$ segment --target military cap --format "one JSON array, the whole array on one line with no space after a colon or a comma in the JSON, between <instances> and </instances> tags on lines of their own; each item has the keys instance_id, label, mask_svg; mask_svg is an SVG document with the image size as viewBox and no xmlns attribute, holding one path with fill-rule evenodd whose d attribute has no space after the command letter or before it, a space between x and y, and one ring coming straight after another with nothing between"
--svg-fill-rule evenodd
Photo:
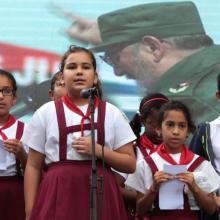
<instances>
[{"instance_id":1,"label":"military cap","mask_svg":"<svg viewBox=\"0 0 220 220\"><path fill-rule=\"evenodd\" d=\"M98 52L105 51L113 46L123 44L128 44L140 41L142 37L146 35L150 35L154 36L158 38L165 38L169 37L186 35L197 34L204 34L205 32L202 22L197 9L194 3L187 1L182 2L171 2L155 3L143 4L121 9L108 13L102 15L98 17L98 23L101 35L102 40L101 44L91 49Z\"/></svg>"}]
</instances>

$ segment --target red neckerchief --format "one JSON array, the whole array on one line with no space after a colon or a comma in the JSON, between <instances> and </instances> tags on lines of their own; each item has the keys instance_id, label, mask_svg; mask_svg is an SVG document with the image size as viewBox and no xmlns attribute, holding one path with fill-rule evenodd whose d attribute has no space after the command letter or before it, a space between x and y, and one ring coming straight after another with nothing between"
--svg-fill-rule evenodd
<instances>
[{"instance_id":1,"label":"red neckerchief","mask_svg":"<svg viewBox=\"0 0 220 220\"><path fill-rule=\"evenodd\" d=\"M0 134L3 139L3 140L7 140L8 139L6 135L3 131L3 130L8 128L16 122L16 120L10 113L7 121L0 129Z\"/></svg>"},{"instance_id":2,"label":"red neckerchief","mask_svg":"<svg viewBox=\"0 0 220 220\"><path fill-rule=\"evenodd\" d=\"M84 136L84 120L87 119L90 121L91 121L90 114L91 114L90 109L90 105L88 105L87 110L85 115L74 103L73 103L68 95L66 95L62 97L63 102L65 103L70 110L79 115L82 116L81 123L80 121L81 131L81 136ZM99 103L98 97L95 97L94 105L94 109L96 109Z\"/></svg>"},{"instance_id":3,"label":"red neckerchief","mask_svg":"<svg viewBox=\"0 0 220 220\"><path fill-rule=\"evenodd\" d=\"M182 150L179 163L175 163L177 162L170 156L170 154L166 151L165 146L163 143L159 145L156 151L160 156L168 162L173 165L185 165L190 163L194 157L194 153L189 150L186 145L183 144L183 150Z\"/></svg>"},{"instance_id":4,"label":"red neckerchief","mask_svg":"<svg viewBox=\"0 0 220 220\"><path fill-rule=\"evenodd\" d=\"M147 136L145 132L144 135L143 133L140 137L140 146L146 149L149 149L150 150L150 154L155 150L155 146L154 145Z\"/></svg>"}]
</instances>

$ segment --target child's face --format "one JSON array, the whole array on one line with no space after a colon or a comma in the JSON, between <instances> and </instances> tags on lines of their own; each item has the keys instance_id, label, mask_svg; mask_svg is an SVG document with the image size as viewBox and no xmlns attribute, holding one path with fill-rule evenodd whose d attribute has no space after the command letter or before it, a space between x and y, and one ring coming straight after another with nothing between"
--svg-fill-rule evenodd
<instances>
[{"instance_id":1,"label":"child's face","mask_svg":"<svg viewBox=\"0 0 220 220\"><path fill-rule=\"evenodd\" d=\"M66 90L65 85L63 79L58 79L55 83L54 87L53 96L54 100L56 100L60 98L66 94Z\"/></svg>"},{"instance_id":2,"label":"child's face","mask_svg":"<svg viewBox=\"0 0 220 220\"><path fill-rule=\"evenodd\" d=\"M181 152L183 144L185 141L187 137L188 133L188 123L185 116L182 111L172 110L171 110L167 112L166 111L164 119L162 123L161 130L163 141L165 144L169 152L174 153Z\"/></svg>"},{"instance_id":3,"label":"child's face","mask_svg":"<svg viewBox=\"0 0 220 220\"><path fill-rule=\"evenodd\" d=\"M92 87L96 84L98 79L97 74L94 69L92 61L90 57L86 52L81 51L79 52L75 52L70 54L66 60L63 72L64 80L66 88L68 93L74 92L78 93L83 89Z\"/></svg>"},{"instance_id":4,"label":"child's face","mask_svg":"<svg viewBox=\"0 0 220 220\"><path fill-rule=\"evenodd\" d=\"M8 115L11 108L11 107L15 105L16 101L16 97L11 93L11 95L3 95L2 89L7 89L8 91L9 92L13 90L12 84L9 78L3 75L0 75L0 107L0 117L3 117Z\"/></svg>"},{"instance_id":5,"label":"child's face","mask_svg":"<svg viewBox=\"0 0 220 220\"><path fill-rule=\"evenodd\" d=\"M145 128L145 132L146 132L148 137L154 144L158 144L161 143L162 139L158 134L157 135L156 129L158 126L157 122L159 115L159 110L155 109L156 110L153 110L151 114L145 119L142 119L143 124Z\"/></svg>"},{"instance_id":6,"label":"child's face","mask_svg":"<svg viewBox=\"0 0 220 220\"><path fill-rule=\"evenodd\" d=\"M66 94L66 90L64 81L62 76L59 76L55 82L54 87L54 89L49 91L49 95L51 98L51 100L55 100L59 99Z\"/></svg>"}]
</instances>

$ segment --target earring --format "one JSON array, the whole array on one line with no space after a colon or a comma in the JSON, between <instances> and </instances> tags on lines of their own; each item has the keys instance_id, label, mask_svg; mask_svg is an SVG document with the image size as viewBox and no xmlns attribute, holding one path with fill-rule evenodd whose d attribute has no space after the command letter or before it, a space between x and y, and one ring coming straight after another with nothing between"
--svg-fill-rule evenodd
<instances>
[{"instance_id":1,"label":"earring","mask_svg":"<svg viewBox=\"0 0 220 220\"><path fill-rule=\"evenodd\" d=\"M162 133L160 131L156 131L158 137L161 138L162 138Z\"/></svg>"}]
</instances>

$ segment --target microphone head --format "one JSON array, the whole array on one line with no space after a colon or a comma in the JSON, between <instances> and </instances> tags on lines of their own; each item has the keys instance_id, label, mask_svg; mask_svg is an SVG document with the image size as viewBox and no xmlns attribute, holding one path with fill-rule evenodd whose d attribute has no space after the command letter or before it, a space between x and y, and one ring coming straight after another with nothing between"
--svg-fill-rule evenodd
<instances>
[{"instance_id":1,"label":"microphone head","mask_svg":"<svg viewBox=\"0 0 220 220\"><path fill-rule=\"evenodd\" d=\"M81 98L85 98L86 99L90 97L91 96L97 95L97 88L95 87L92 88L84 89L81 90L80 95Z\"/></svg>"}]
</instances>

